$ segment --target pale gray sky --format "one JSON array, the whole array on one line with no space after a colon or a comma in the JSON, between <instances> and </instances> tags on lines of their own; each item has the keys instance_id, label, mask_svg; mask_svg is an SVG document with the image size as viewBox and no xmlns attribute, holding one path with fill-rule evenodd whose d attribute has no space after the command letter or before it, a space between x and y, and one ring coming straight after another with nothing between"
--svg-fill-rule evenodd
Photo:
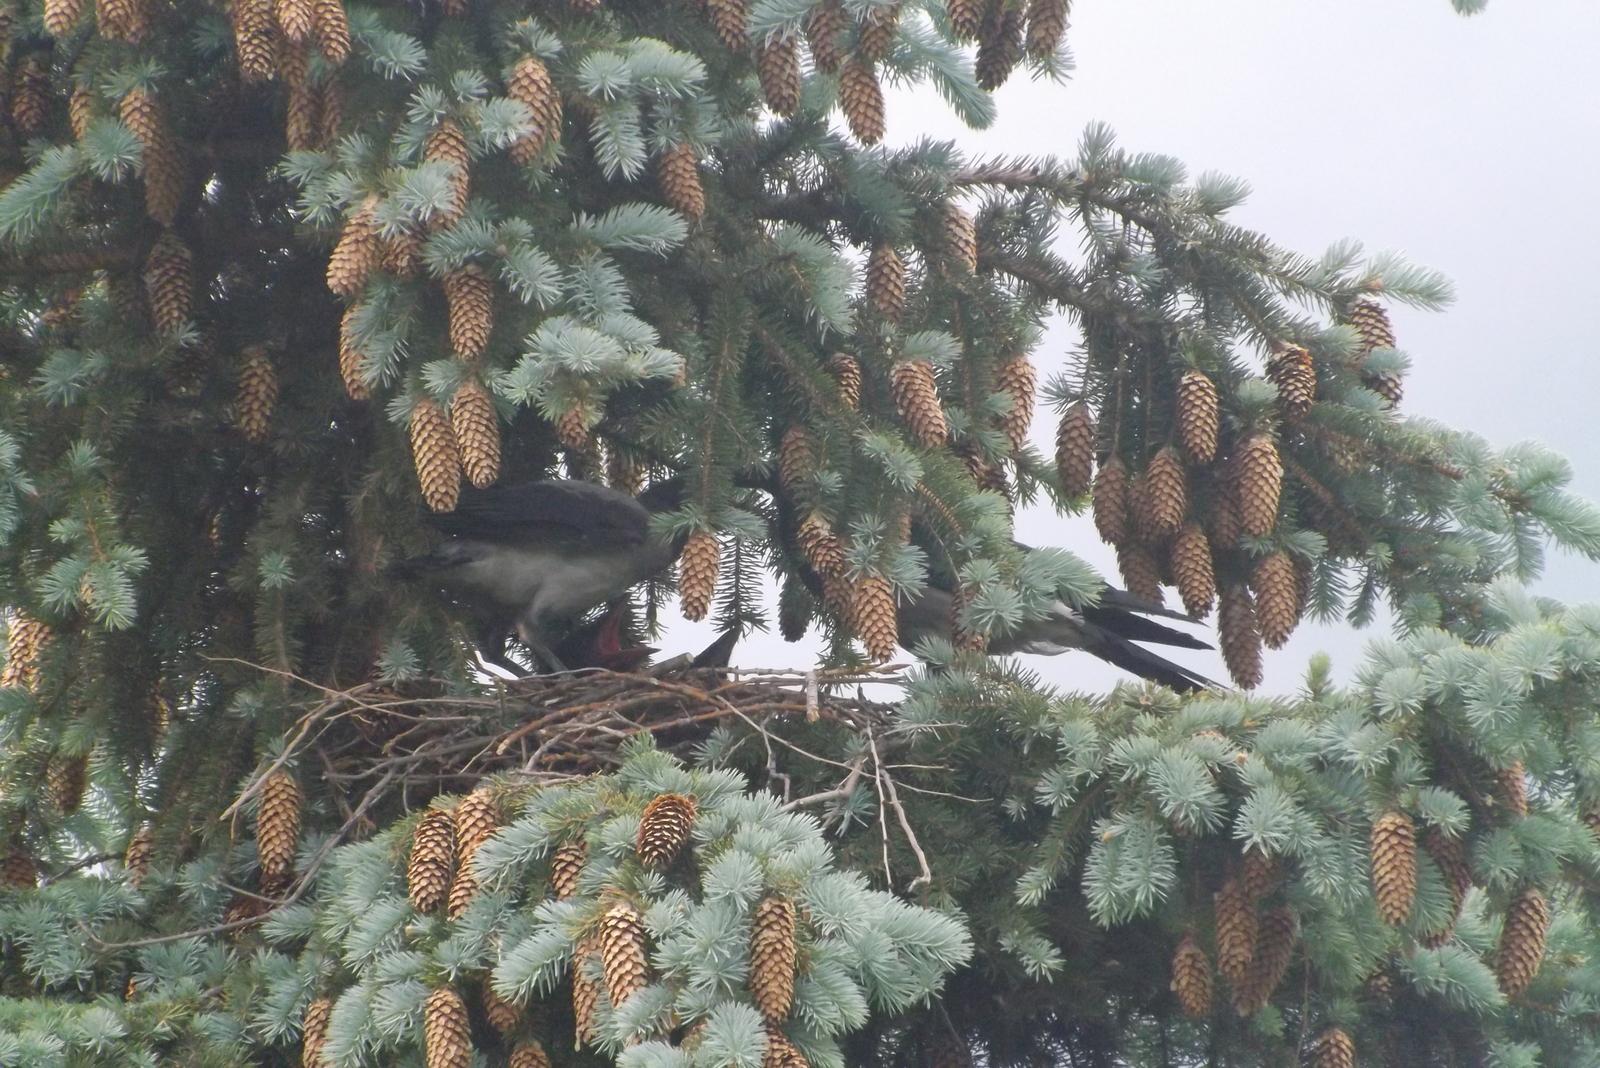
<instances>
[{"instance_id":1,"label":"pale gray sky","mask_svg":"<svg viewBox=\"0 0 1600 1068\"><path fill-rule=\"evenodd\" d=\"M1212 169L1248 180L1254 194L1232 217L1292 249L1312 254L1347 236L1446 272L1457 284L1458 302L1442 314L1395 310L1398 344L1414 361L1402 410L1479 432L1497 445L1536 438L1574 462L1576 491L1600 499L1600 346L1592 334L1600 279L1600 219L1593 190L1600 171L1600 7L1594 0L1492 0L1486 13L1464 20L1439 0L1077 0L1068 37L1078 67L1068 83L1032 82L1021 72L998 93L999 121L982 133L963 128L931 91L889 94L888 143L905 144L925 135L955 140L969 155L1071 155L1088 123L1106 121L1126 148L1176 156L1195 174ZM1311 653L1327 648L1345 678L1372 634L1307 625L1283 651L1268 654L1265 691L1294 690ZM1114 558L1086 522L1041 513L1018 518L1022 540L1071 548L1115 580ZM1051 681L1069 689L1102 690L1122 675L1084 655L1025 659ZM1600 565L1558 555L1541 590L1566 601L1600 600ZM746 641L735 660L750 666L799 666L816 646L789 646L769 634ZM1034 356L1043 376L1059 368L1076 337L1061 327ZM709 638L710 629L677 622L664 642L671 653ZM1216 658L1192 654L1176 658L1225 680Z\"/></svg>"}]
</instances>

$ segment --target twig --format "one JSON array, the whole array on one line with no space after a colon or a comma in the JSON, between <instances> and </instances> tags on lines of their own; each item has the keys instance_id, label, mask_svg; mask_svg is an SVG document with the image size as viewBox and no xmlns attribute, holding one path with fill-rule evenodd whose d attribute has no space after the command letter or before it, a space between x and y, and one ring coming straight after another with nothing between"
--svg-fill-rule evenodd
<instances>
[{"instance_id":1,"label":"twig","mask_svg":"<svg viewBox=\"0 0 1600 1068\"><path fill-rule=\"evenodd\" d=\"M898 822L911 848L919 863L920 875L908 885L908 892L913 892L921 886L931 883L933 877L925 855L911 826L907 815L898 797L893 777L884 768L878 755L874 737L869 729L867 736L878 772L887 791L889 802L896 814Z\"/></svg>"},{"instance_id":2,"label":"twig","mask_svg":"<svg viewBox=\"0 0 1600 1068\"><path fill-rule=\"evenodd\" d=\"M781 807L780 811L791 811L807 806L837 799L847 798L853 794L860 779L866 758L864 754L851 763L849 774L840 786L788 802Z\"/></svg>"}]
</instances>

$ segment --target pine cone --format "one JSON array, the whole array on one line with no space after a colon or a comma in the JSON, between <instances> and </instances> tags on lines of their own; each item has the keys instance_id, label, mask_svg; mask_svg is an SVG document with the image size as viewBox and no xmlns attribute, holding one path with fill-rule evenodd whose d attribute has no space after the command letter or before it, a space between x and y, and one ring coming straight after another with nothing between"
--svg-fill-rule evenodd
<instances>
[{"instance_id":1,"label":"pine cone","mask_svg":"<svg viewBox=\"0 0 1600 1068\"><path fill-rule=\"evenodd\" d=\"M786 117L794 115L798 110L800 103L802 80L797 40L791 35L784 35L757 47L757 69L762 92L768 106L775 114Z\"/></svg>"},{"instance_id":2,"label":"pine cone","mask_svg":"<svg viewBox=\"0 0 1600 1068\"><path fill-rule=\"evenodd\" d=\"M1593 834L1600 838L1600 812L1591 810L1583 813L1581 818Z\"/></svg>"},{"instance_id":3,"label":"pine cone","mask_svg":"<svg viewBox=\"0 0 1600 1068\"><path fill-rule=\"evenodd\" d=\"M1234 1006L1239 1015L1248 1016L1258 1011L1266 1005L1287 971L1297 938L1297 922L1293 913L1285 909L1277 909L1261 917L1256 944L1256 951L1243 981L1236 983L1234 994Z\"/></svg>"},{"instance_id":4,"label":"pine cone","mask_svg":"<svg viewBox=\"0 0 1600 1068\"><path fill-rule=\"evenodd\" d=\"M1175 951L1171 966L1171 986L1184 1012L1191 1018L1199 1019L1209 1015L1212 1000L1213 982L1210 965L1204 951L1192 934L1186 934Z\"/></svg>"},{"instance_id":5,"label":"pine cone","mask_svg":"<svg viewBox=\"0 0 1600 1068\"><path fill-rule=\"evenodd\" d=\"M1337 1027L1331 1027L1319 1037L1314 1048L1311 1060L1311 1068L1355 1068L1356 1063L1354 1043L1348 1033Z\"/></svg>"},{"instance_id":6,"label":"pine cone","mask_svg":"<svg viewBox=\"0 0 1600 1068\"><path fill-rule=\"evenodd\" d=\"M453 168L451 180L453 192L452 204L443 211L435 214L429 221L430 228L437 229L446 227L457 221L465 211L469 195L471 154L469 143L464 133L456 123L447 119L434 129L423 144L423 161L452 164Z\"/></svg>"},{"instance_id":7,"label":"pine cone","mask_svg":"<svg viewBox=\"0 0 1600 1068\"><path fill-rule=\"evenodd\" d=\"M897 642L897 619L893 595L887 579L872 574L864 578L850 588L852 622L854 631L864 644L869 659L875 663L884 663L893 657Z\"/></svg>"},{"instance_id":8,"label":"pine cone","mask_svg":"<svg viewBox=\"0 0 1600 1068\"><path fill-rule=\"evenodd\" d=\"M840 68L839 99L851 132L861 144L870 146L882 140L885 132L885 104L882 89L872 64L852 56Z\"/></svg>"},{"instance_id":9,"label":"pine cone","mask_svg":"<svg viewBox=\"0 0 1600 1068\"><path fill-rule=\"evenodd\" d=\"M1176 450L1169 446L1161 449L1151 461L1143 479L1139 499L1138 525L1142 533L1154 542L1162 541L1177 531L1182 524L1187 508L1187 483L1183 463Z\"/></svg>"},{"instance_id":10,"label":"pine cone","mask_svg":"<svg viewBox=\"0 0 1600 1068\"><path fill-rule=\"evenodd\" d=\"M806 23L806 34L808 47L811 53L813 66L817 72L830 75L838 73L843 57L840 48L840 37L848 21L838 0L825 0L812 8Z\"/></svg>"},{"instance_id":11,"label":"pine cone","mask_svg":"<svg viewBox=\"0 0 1600 1068\"><path fill-rule=\"evenodd\" d=\"M1218 970L1236 984L1242 983L1247 975L1250 963L1255 955L1258 922L1254 902L1238 879L1229 878L1215 896L1215 930Z\"/></svg>"},{"instance_id":12,"label":"pine cone","mask_svg":"<svg viewBox=\"0 0 1600 1068\"><path fill-rule=\"evenodd\" d=\"M1153 604L1159 605L1164 603L1159 565L1149 551L1141 545L1125 544L1117 547L1117 561L1124 585L1129 593Z\"/></svg>"},{"instance_id":13,"label":"pine cone","mask_svg":"<svg viewBox=\"0 0 1600 1068\"><path fill-rule=\"evenodd\" d=\"M573 1007L575 1023L575 1049L585 1043L592 1043L598 1035L595 1018L599 997L599 983L590 976L585 964L597 954L596 939L592 936L581 940L575 948L572 970L573 980Z\"/></svg>"},{"instance_id":14,"label":"pine cone","mask_svg":"<svg viewBox=\"0 0 1600 1068\"><path fill-rule=\"evenodd\" d=\"M443 281L449 309L449 334L452 347L462 359L473 360L481 356L488 343L493 326L495 291L493 283L484 269L476 264L468 264L447 274Z\"/></svg>"},{"instance_id":15,"label":"pine cone","mask_svg":"<svg viewBox=\"0 0 1600 1068\"><path fill-rule=\"evenodd\" d=\"M451 425L460 450L462 465L471 483L478 488L488 487L497 480L500 468L501 448L498 422L493 402L485 388L475 381L467 380L458 389L451 405Z\"/></svg>"},{"instance_id":16,"label":"pine cone","mask_svg":"<svg viewBox=\"0 0 1600 1068\"><path fill-rule=\"evenodd\" d=\"M247 83L269 81L276 73L276 29L272 0L233 0L231 7L232 24L241 77Z\"/></svg>"},{"instance_id":17,"label":"pine cone","mask_svg":"<svg viewBox=\"0 0 1600 1068\"><path fill-rule=\"evenodd\" d=\"M885 59L889 54L898 31L901 12L899 3L891 3L868 11L861 20L857 41L856 52L861 58L875 62Z\"/></svg>"},{"instance_id":18,"label":"pine cone","mask_svg":"<svg viewBox=\"0 0 1600 1068\"><path fill-rule=\"evenodd\" d=\"M552 857L550 878L555 895L559 900L565 900L577 894L579 880L586 862L587 848L586 843L580 838L565 843L556 850Z\"/></svg>"},{"instance_id":19,"label":"pine cone","mask_svg":"<svg viewBox=\"0 0 1600 1068\"><path fill-rule=\"evenodd\" d=\"M36 52L26 58L17 68L11 101L11 116L18 133L27 138L39 134L45 126L52 97L48 65L44 54Z\"/></svg>"},{"instance_id":20,"label":"pine cone","mask_svg":"<svg viewBox=\"0 0 1600 1068\"><path fill-rule=\"evenodd\" d=\"M1119 456L1113 455L1102 463L1094 481L1092 508L1095 525L1102 540L1113 545L1119 545L1127 541L1129 536L1129 510L1128 477L1126 468Z\"/></svg>"},{"instance_id":21,"label":"pine cone","mask_svg":"<svg viewBox=\"0 0 1600 1068\"><path fill-rule=\"evenodd\" d=\"M56 38L65 38L72 32L81 16L84 4L82 0L45 0L43 7L43 23L47 33Z\"/></svg>"},{"instance_id":22,"label":"pine cone","mask_svg":"<svg viewBox=\"0 0 1600 1068\"><path fill-rule=\"evenodd\" d=\"M977 270L977 235L975 219L958 204L952 201L944 206L942 218L942 237L944 250L949 260L958 265L968 274L975 274Z\"/></svg>"},{"instance_id":23,"label":"pine cone","mask_svg":"<svg viewBox=\"0 0 1600 1068\"><path fill-rule=\"evenodd\" d=\"M97 100L95 92L87 86L75 85L69 99L68 111L70 128L75 139L82 140L96 116Z\"/></svg>"},{"instance_id":24,"label":"pine cone","mask_svg":"<svg viewBox=\"0 0 1600 1068\"><path fill-rule=\"evenodd\" d=\"M482 990L482 1001L485 1017L493 1029L502 1036L509 1035L520 1023L522 1013L519 1007L501 997L494 989L491 982L486 978Z\"/></svg>"},{"instance_id":25,"label":"pine cone","mask_svg":"<svg viewBox=\"0 0 1600 1068\"><path fill-rule=\"evenodd\" d=\"M149 25L144 0L98 0L96 7L97 29L100 37L109 40L119 39L137 43L144 37Z\"/></svg>"},{"instance_id":26,"label":"pine cone","mask_svg":"<svg viewBox=\"0 0 1600 1068\"><path fill-rule=\"evenodd\" d=\"M982 27L985 4L984 0L948 0L947 9L952 29L958 40L972 40L978 37Z\"/></svg>"},{"instance_id":27,"label":"pine cone","mask_svg":"<svg viewBox=\"0 0 1600 1068\"><path fill-rule=\"evenodd\" d=\"M1396 345L1396 338L1385 309L1380 303L1366 299L1358 299L1352 304L1348 318L1349 324L1355 328L1360 340L1357 357L1358 362L1375 349L1393 349Z\"/></svg>"},{"instance_id":28,"label":"pine cone","mask_svg":"<svg viewBox=\"0 0 1600 1068\"><path fill-rule=\"evenodd\" d=\"M1271 649L1282 648L1298 624L1300 613L1299 581L1295 566L1286 554L1279 552L1261 558L1254 566L1251 582L1255 600L1256 616L1263 642Z\"/></svg>"},{"instance_id":29,"label":"pine cone","mask_svg":"<svg viewBox=\"0 0 1600 1068\"><path fill-rule=\"evenodd\" d=\"M1391 811L1375 822L1371 831L1371 875L1379 914L1384 923L1391 926L1401 926L1409 916L1415 895L1417 883L1415 831L1410 817L1400 811Z\"/></svg>"},{"instance_id":30,"label":"pine cone","mask_svg":"<svg viewBox=\"0 0 1600 1068\"><path fill-rule=\"evenodd\" d=\"M150 824L146 823L141 825L130 837L126 848L124 860L124 869L126 880L130 886L138 887L148 873L153 853L153 829Z\"/></svg>"},{"instance_id":31,"label":"pine cone","mask_svg":"<svg viewBox=\"0 0 1600 1068\"><path fill-rule=\"evenodd\" d=\"M705 209L705 195L699 172L697 156L692 146L686 142L677 144L665 151L659 158L657 176L662 194L668 205L689 220L694 221L703 217Z\"/></svg>"},{"instance_id":32,"label":"pine cone","mask_svg":"<svg viewBox=\"0 0 1600 1068\"><path fill-rule=\"evenodd\" d=\"M802 485L816 469L816 455L809 435L803 426L793 425L786 430L777 450L777 465L780 484L784 490L792 495L795 486Z\"/></svg>"},{"instance_id":33,"label":"pine cone","mask_svg":"<svg viewBox=\"0 0 1600 1068\"><path fill-rule=\"evenodd\" d=\"M1237 504L1242 533L1255 537L1269 536L1276 523L1283 472L1283 468L1276 444L1268 436L1251 437L1243 446L1234 460L1234 487L1233 498Z\"/></svg>"},{"instance_id":34,"label":"pine cone","mask_svg":"<svg viewBox=\"0 0 1600 1068\"><path fill-rule=\"evenodd\" d=\"M521 57L514 66L507 82L507 97L524 104L532 115L534 131L514 142L510 149L511 159L520 166L527 166L538 159L547 144L560 139L562 120L562 101L545 64L536 56L529 54Z\"/></svg>"},{"instance_id":35,"label":"pine cone","mask_svg":"<svg viewBox=\"0 0 1600 1068\"><path fill-rule=\"evenodd\" d=\"M376 265L378 269L399 278L409 279L416 277L424 235L413 230L407 229L391 236L380 238Z\"/></svg>"},{"instance_id":36,"label":"pine cone","mask_svg":"<svg viewBox=\"0 0 1600 1068\"><path fill-rule=\"evenodd\" d=\"M1212 501L1212 509L1210 520L1209 538L1213 548L1220 552L1237 548L1242 535L1241 523L1231 487L1224 481L1216 485Z\"/></svg>"},{"instance_id":37,"label":"pine cone","mask_svg":"<svg viewBox=\"0 0 1600 1068\"><path fill-rule=\"evenodd\" d=\"M38 883L38 869L33 859L21 845L13 845L3 861L0 861L0 886L29 889L37 888Z\"/></svg>"},{"instance_id":38,"label":"pine cone","mask_svg":"<svg viewBox=\"0 0 1600 1068\"><path fill-rule=\"evenodd\" d=\"M157 101L144 89L136 88L123 97L119 109L121 119L143 146L142 163L148 216L163 226L170 227L175 222L183 195L183 174L177 148Z\"/></svg>"},{"instance_id":39,"label":"pine cone","mask_svg":"<svg viewBox=\"0 0 1600 1068\"><path fill-rule=\"evenodd\" d=\"M1219 599L1218 630L1219 644L1231 677L1240 688L1250 690L1259 685L1263 677L1261 642L1254 602L1247 587L1241 584L1226 586L1222 589Z\"/></svg>"},{"instance_id":40,"label":"pine cone","mask_svg":"<svg viewBox=\"0 0 1600 1068\"><path fill-rule=\"evenodd\" d=\"M57 755L48 763L46 775L46 790L52 810L63 817L72 815L80 807L88 782L88 755Z\"/></svg>"},{"instance_id":41,"label":"pine cone","mask_svg":"<svg viewBox=\"0 0 1600 1068\"><path fill-rule=\"evenodd\" d=\"M796 964L796 908L792 901L785 897L769 896L760 901L755 912L752 930L749 986L754 1004L769 1024L777 1024L789 1014L793 1000Z\"/></svg>"},{"instance_id":42,"label":"pine cone","mask_svg":"<svg viewBox=\"0 0 1600 1068\"><path fill-rule=\"evenodd\" d=\"M854 357L842 352L833 354L829 361L829 369L837 381L840 401L847 409L858 410L863 380L861 367Z\"/></svg>"},{"instance_id":43,"label":"pine cone","mask_svg":"<svg viewBox=\"0 0 1600 1068\"><path fill-rule=\"evenodd\" d=\"M258 810L256 837L258 859L264 878L282 879L292 873L300 831L303 793L296 779L288 773L280 770L268 777L262 785Z\"/></svg>"},{"instance_id":44,"label":"pine cone","mask_svg":"<svg viewBox=\"0 0 1600 1068\"><path fill-rule=\"evenodd\" d=\"M279 65L281 75L289 88L286 109L285 130L286 146L290 152L311 150L316 147L320 114L321 90L309 82L309 58L304 46L282 41Z\"/></svg>"},{"instance_id":45,"label":"pine cone","mask_svg":"<svg viewBox=\"0 0 1600 1068\"><path fill-rule=\"evenodd\" d=\"M1474 884L1472 870L1461 839L1448 837L1437 827L1430 827L1424 834L1423 845L1443 875L1452 899L1451 917L1448 923L1423 938L1424 944L1430 948L1436 948L1448 941L1454 929L1462 903Z\"/></svg>"},{"instance_id":46,"label":"pine cone","mask_svg":"<svg viewBox=\"0 0 1600 1068\"><path fill-rule=\"evenodd\" d=\"M722 43L731 51L743 52L747 46L746 29L749 11L749 0L705 0L704 9L707 18Z\"/></svg>"},{"instance_id":47,"label":"pine cone","mask_svg":"<svg viewBox=\"0 0 1600 1068\"><path fill-rule=\"evenodd\" d=\"M1508 907L1497 952L1495 967L1498 984L1507 997L1517 997L1527 989L1541 967L1551 915L1546 899L1539 889L1531 885L1523 888Z\"/></svg>"},{"instance_id":48,"label":"pine cone","mask_svg":"<svg viewBox=\"0 0 1600 1068\"><path fill-rule=\"evenodd\" d=\"M991 92L1002 86L1024 54L1024 15L1021 6L1004 2L992 4L979 32L979 45L974 67L975 77L980 88Z\"/></svg>"},{"instance_id":49,"label":"pine cone","mask_svg":"<svg viewBox=\"0 0 1600 1068\"><path fill-rule=\"evenodd\" d=\"M14 687L36 690L39 682L39 666L52 637L49 626L16 609L7 620L7 656L4 671L0 673L0 688Z\"/></svg>"},{"instance_id":50,"label":"pine cone","mask_svg":"<svg viewBox=\"0 0 1600 1068\"><path fill-rule=\"evenodd\" d=\"M329 998L318 998L308 1004L303 1015L302 1030L301 1068L328 1068L321 1054L326 1040L333 1004Z\"/></svg>"},{"instance_id":51,"label":"pine cone","mask_svg":"<svg viewBox=\"0 0 1600 1068\"><path fill-rule=\"evenodd\" d=\"M361 306L352 304L342 316L339 345L339 366L341 378L348 396L354 400L364 400L370 397L370 389L364 379L362 366L363 354L356 344L354 321Z\"/></svg>"},{"instance_id":52,"label":"pine cone","mask_svg":"<svg viewBox=\"0 0 1600 1068\"><path fill-rule=\"evenodd\" d=\"M1011 443L1013 451L1021 451L1026 444L1033 413L1037 376L1035 369L1025 353L1018 353L1006 360L998 370L996 383L1000 392L1008 393L1012 399L1012 409L1000 418L1001 428Z\"/></svg>"},{"instance_id":53,"label":"pine cone","mask_svg":"<svg viewBox=\"0 0 1600 1068\"><path fill-rule=\"evenodd\" d=\"M843 576L846 568L844 548L824 517L812 511L799 524L796 537L802 553L810 567L822 577L839 578Z\"/></svg>"},{"instance_id":54,"label":"pine cone","mask_svg":"<svg viewBox=\"0 0 1600 1068\"><path fill-rule=\"evenodd\" d=\"M433 990L424 1003L423 1024L427 1068L471 1068L473 1058L470 1023L466 1006L461 997L450 987L443 986Z\"/></svg>"},{"instance_id":55,"label":"pine cone","mask_svg":"<svg viewBox=\"0 0 1600 1068\"><path fill-rule=\"evenodd\" d=\"M408 896L417 911L425 914L436 912L445 906L455 864L455 827L452 813L447 810L432 809L425 814L415 828L407 869Z\"/></svg>"},{"instance_id":56,"label":"pine cone","mask_svg":"<svg viewBox=\"0 0 1600 1068\"><path fill-rule=\"evenodd\" d=\"M266 441L279 394L279 382L277 373L264 347L257 345L251 345L242 350L236 406L237 422L242 435L249 444L258 445Z\"/></svg>"},{"instance_id":57,"label":"pine cone","mask_svg":"<svg viewBox=\"0 0 1600 1068\"><path fill-rule=\"evenodd\" d=\"M477 896L479 888L478 878L464 858L453 871L446 896L445 909L447 917L453 920L459 918L465 913Z\"/></svg>"},{"instance_id":58,"label":"pine cone","mask_svg":"<svg viewBox=\"0 0 1600 1068\"><path fill-rule=\"evenodd\" d=\"M1079 497L1090 491L1092 485L1094 449L1096 434L1093 415L1085 401L1077 401L1065 410L1058 425L1055 458L1063 493L1070 497Z\"/></svg>"},{"instance_id":59,"label":"pine cone","mask_svg":"<svg viewBox=\"0 0 1600 1068\"><path fill-rule=\"evenodd\" d=\"M1170 554L1174 579L1186 612L1201 619L1211 612L1216 596L1216 586L1210 547L1203 530L1197 524L1191 523L1180 530L1172 543Z\"/></svg>"},{"instance_id":60,"label":"pine cone","mask_svg":"<svg viewBox=\"0 0 1600 1068\"><path fill-rule=\"evenodd\" d=\"M556 437L563 447L572 453L581 453L589 447L589 424L586 410L582 404L574 404L559 417L555 424Z\"/></svg>"},{"instance_id":61,"label":"pine cone","mask_svg":"<svg viewBox=\"0 0 1600 1068\"><path fill-rule=\"evenodd\" d=\"M880 242L872 251L866 267L866 294L873 305L885 318L898 322L905 310L907 295L905 266L900 256L889 242Z\"/></svg>"},{"instance_id":62,"label":"pine cone","mask_svg":"<svg viewBox=\"0 0 1600 1068\"><path fill-rule=\"evenodd\" d=\"M658 796L650 802L642 813L636 839L636 851L640 860L646 867L659 868L670 866L689 839L695 819L696 805L694 799L669 792Z\"/></svg>"},{"instance_id":63,"label":"pine cone","mask_svg":"<svg viewBox=\"0 0 1600 1068\"><path fill-rule=\"evenodd\" d=\"M720 565L720 545L715 535L703 530L690 535L679 560L679 587L681 610L686 619L697 621L704 619L708 611L715 591Z\"/></svg>"},{"instance_id":64,"label":"pine cone","mask_svg":"<svg viewBox=\"0 0 1600 1068\"><path fill-rule=\"evenodd\" d=\"M643 916L628 902L618 902L610 907L604 914L598 934L599 949L607 992L613 1008L622 1006L632 994L649 983L649 970Z\"/></svg>"},{"instance_id":65,"label":"pine cone","mask_svg":"<svg viewBox=\"0 0 1600 1068\"><path fill-rule=\"evenodd\" d=\"M1522 761L1518 760L1508 767L1500 771L1499 776L1501 795L1509 812L1516 817L1526 817L1529 811L1525 769Z\"/></svg>"},{"instance_id":66,"label":"pine cone","mask_svg":"<svg viewBox=\"0 0 1600 1068\"><path fill-rule=\"evenodd\" d=\"M172 230L165 230L152 247L145 261L145 285L154 324L158 332L169 333L179 328L191 316L192 278L192 252Z\"/></svg>"},{"instance_id":67,"label":"pine cone","mask_svg":"<svg viewBox=\"0 0 1600 1068\"><path fill-rule=\"evenodd\" d=\"M379 199L375 196L369 196L347 222L330 257L326 273L326 285L338 296L353 297L364 288L369 274L379 263L381 249L376 216Z\"/></svg>"},{"instance_id":68,"label":"pine cone","mask_svg":"<svg viewBox=\"0 0 1600 1068\"><path fill-rule=\"evenodd\" d=\"M424 396L415 401L410 420L410 438L414 462L424 500L432 511L442 513L453 511L459 498L462 469L459 448L449 419L431 398Z\"/></svg>"},{"instance_id":69,"label":"pine cone","mask_svg":"<svg viewBox=\"0 0 1600 1068\"><path fill-rule=\"evenodd\" d=\"M769 1023L767 1027L767 1044L761 1068L809 1068L809 1064L800 1050L781 1030Z\"/></svg>"},{"instance_id":70,"label":"pine cone","mask_svg":"<svg viewBox=\"0 0 1600 1068\"><path fill-rule=\"evenodd\" d=\"M1202 465L1211 463L1216 454L1219 423L1219 402L1216 387L1204 373L1191 368L1179 380L1177 397L1178 429L1185 451L1192 462Z\"/></svg>"},{"instance_id":71,"label":"pine cone","mask_svg":"<svg viewBox=\"0 0 1600 1068\"><path fill-rule=\"evenodd\" d=\"M1387 401L1389 407L1397 407L1403 399L1404 386L1402 377L1397 371L1389 370L1363 371L1362 380L1364 386Z\"/></svg>"},{"instance_id":72,"label":"pine cone","mask_svg":"<svg viewBox=\"0 0 1600 1068\"><path fill-rule=\"evenodd\" d=\"M336 67L342 64L349 55L351 40L348 18L341 0L311 0L313 37L319 51L329 64Z\"/></svg>"},{"instance_id":73,"label":"pine cone","mask_svg":"<svg viewBox=\"0 0 1600 1068\"><path fill-rule=\"evenodd\" d=\"M1040 59L1050 59L1058 49L1066 28L1069 11L1069 0L1032 0L1028 11L1026 47L1028 54Z\"/></svg>"},{"instance_id":74,"label":"pine cone","mask_svg":"<svg viewBox=\"0 0 1600 1068\"><path fill-rule=\"evenodd\" d=\"M313 13L310 0L274 0L274 14L279 28L289 42L297 44L303 43L311 37L313 25Z\"/></svg>"},{"instance_id":75,"label":"pine cone","mask_svg":"<svg viewBox=\"0 0 1600 1068\"><path fill-rule=\"evenodd\" d=\"M463 862L494 834L500 824L500 809L494 790L486 785L471 792L458 803L454 810L454 827L457 858Z\"/></svg>"},{"instance_id":76,"label":"pine cone","mask_svg":"<svg viewBox=\"0 0 1600 1068\"><path fill-rule=\"evenodd\" d=\"M1289 422L1297 423L1304 419L1314 402L1317 382L1314 366L1310 353L1303 347L1291 346L1272 358L1266 368L1268 379L1278 387L1278 404Z\"/></svg>"},{"instance_id":77,"label":"pine cone","mask_svg":"<svg viewBox=\"0 0 1600 1068\"><path fill-rule=\"evenodd\" d=\"M1245 850L1239 877L1240 885L1244 891L1253 901L1257 901L1269 893L1279 878L1281 867L1279 859L1266 853L1257 847L1253 846Z\"/></svg>"},{"instance_id":78,"label":"pine cone","mask_svg":"<svg viewBox=\"0 0 1600 1068\"><path fill-rule=\"evenodd\" d=\"M608 443L606 453L606 480L610 487L631 496L638 496L644 487L645 469L635 458L613 443Z\"/></svg>"},{"instance_id":79,"label":"pine cone","mask_svg":"<svg viewBox=\"0 0 1600 1068\"><path fill-rule=\"evenodd\" d=\"M939 448L945 444L948 434L948 427L940 401L932 363L926 360L903 360L893 366L891 377L891 389L899 412L916 439L926 448Z\"/></svg>"},{"instance_id":80,"label":"pine cone","mask_svg":"<svg viewBox=\"0 0 1600 1068\"><path fill-rule=\"evenodd\" d=\"M551 1059L537 1040L527 1039L518 1043L511 1053L506 1068L551 1068Z\"/></svg>"}]
</instances>

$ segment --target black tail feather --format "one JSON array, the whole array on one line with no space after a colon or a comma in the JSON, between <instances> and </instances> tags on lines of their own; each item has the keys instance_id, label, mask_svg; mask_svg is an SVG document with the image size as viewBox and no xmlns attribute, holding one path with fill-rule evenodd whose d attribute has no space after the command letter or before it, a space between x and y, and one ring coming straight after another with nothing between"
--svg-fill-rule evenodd
<instances>
[{"instance_id":1,"label":"black tail feather","mask_svg":"<svg viewBox=\"0 0 1600 1068\"><path fill-rule=\"evenodd\" d=\"M1094 628L1086 651L1119 668L1182 693L1192 693L1215 687L1215 683L1204 677L1141 647L1116 634Z\"/></svg>"},{"instance_id":2,"label":"black tail feather","mask_svg":"<svg viewBox=\"0 0 1600 1068\"><path fill-rule=\"evenodd\" d=\"M1128 640L1154 643L1183 648L1210 650L1211 645L1187 633L1171 628L1117 607L1102 605L1086 606L1081 610L1082 617L1090 623ZM1182 620L1190 617L1178 616Z\"/></svg>"}]
</instances>

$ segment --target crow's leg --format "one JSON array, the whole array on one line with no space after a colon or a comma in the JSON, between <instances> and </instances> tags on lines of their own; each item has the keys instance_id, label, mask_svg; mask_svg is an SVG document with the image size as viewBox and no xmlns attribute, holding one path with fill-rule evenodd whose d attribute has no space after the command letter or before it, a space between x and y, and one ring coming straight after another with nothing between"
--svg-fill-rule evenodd
<instances>
[{"instance_id":1,"label":"crow's leg","mask_svg":"<svg viewBox=\"0 0 1600 1068\"><path fill-rule=\"evenodd\" d=\"M519 639L533 654L536 661L546 667L550 673L563 673L569 670L544 641L529 635L519 635Z\"/></svg>"},{"instance_id":2,"label":"crow's leg","mask_svg":"<svg viewBox=\"0 0 1600 1068\"><path fill-rule=\"evenodd\" d=\"M507 656L506 644L510 629L503 620L482 619L475 628L474 639L480 661L508 672L516 679L527 676L527 669Z\"/></svg>"}]
</instances>

